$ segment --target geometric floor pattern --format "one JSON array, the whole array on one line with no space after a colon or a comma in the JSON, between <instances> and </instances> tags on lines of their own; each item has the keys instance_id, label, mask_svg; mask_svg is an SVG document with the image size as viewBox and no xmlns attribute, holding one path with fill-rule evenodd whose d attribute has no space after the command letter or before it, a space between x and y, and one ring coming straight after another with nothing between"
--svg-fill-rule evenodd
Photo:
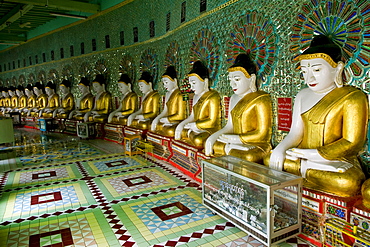
<instances>
[{"instance_id":1,"label":"geometric floor pattern","mask_svg":"<svg viewBox=\"0 0 370 247\"><path fill-rule=\"evenodd\" d=\"M120 153L103 154L99 150L94 154L80 157L78 152L72 153L70 158L50 163L33 160L31 165L28 158L24 157L25 165L0 173L0 246L42 246L46 247L67 246L156 246L229 246L264 246L229 222L209 210L202 205L200 184L187 177L167 163L149 157L137 156L128 157ZM306 246L294 239L295 243L282 243L278 246Z\"/></svg>"}]
</instances>

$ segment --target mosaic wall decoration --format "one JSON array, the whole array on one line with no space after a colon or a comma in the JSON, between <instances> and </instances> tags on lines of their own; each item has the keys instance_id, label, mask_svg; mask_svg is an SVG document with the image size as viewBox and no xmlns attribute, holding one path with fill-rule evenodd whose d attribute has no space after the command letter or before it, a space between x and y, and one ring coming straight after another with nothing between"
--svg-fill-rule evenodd
<instances>
[{"instance_id":1,"label":"mosaic wall decoration","mask_svg":"<svg viewBox=\"0 0 370 247\"><path fill-rule=\"evenodd\" d=\"M308 47L313 36L321 34L328 36L338 45L342 48L343 58L346 63L347 73L347 80L352 82L359 87L361 83L355 79L363 78L370 65L370 29L369 25L370 16L369 5L368 1L339 1L333 0L331 1L312 1L303 5L300 13L298 13L296 22L293 25L293 31L291 35L292 44L290 49L293 53L295 58L301 54Z\"/></svg>"},{"instance_id":2,"label":"mosaic wall decoration","mask_svg":"<svg viewBox=\"0 0 370 247\"><path fill-rule=\"evenodd\" d=\"M218 71L220 64L219 60L220 54L220 48L216 37L209 29L203 28L205 29L200 30L194 38L192 42L191 50L191 54L189 63L189 72L192 68L193 63L199 60L203 62L209 70L210 74L209 73L210 85L209 85L212 89L217 83L217 77Z\"/></svg>"},{"instance_id":3,"label":"mosaic wall decoration","mask_svg":"<svg viewBox=\"0 0 370 247\"><path fill-rule=\"evenodd\" d=\"M227 78L227 70L237 53L251 51L259 68L260 89L270 93L273 101L274 121L277 122L277 99L281 97L293 98L305 86L297 68L297 61L293 59L306 49L314 34L325 34L331 36L343 49L343 54L346 61L346 83L363 89L366 93L370 93L370 72L369 68L370 44L370 2L365 0L247 0L217 0L207 1L201 12L199 0L155 0L135 0L123 2L95 16L0 53L0 83L4 86L11 85L14 76L19 84L34 83L38 80L45 80L49 71L56 70L60 81L67 75L63 72L68 66L73 84L72 92L78 98L80 93L76 86L82 76L93 77L96 63L102 61L109 72L108 89L114 97L119 96L116 83L122 70L131 70L133 82L138 79L143 68L150 68L154 74L156 87L161 95L165 95L165 89L158 83L167 63L176 62L180 87L184 93L188 90L186 76L191 67L191 62L197 59L204 59L212 62L208 65L212 70L212 87L219 92L222 97L231 95L232 91ZM287 133L273 128L273 145L278 144ZM138 42L134 42L133 27L138 27ZM149 28L151 20L155 23L153 32L151 37ZM182 5L186 6L186 13L181 20ZM64 58L60 59L60 49L64 48ZM110 49L106 44L106 35L109 35ZM55 61L51 59L52 51L56 51ZM91 46L94 38L96 42L96 50ZM140 94L138 87L134 85L133 90ZM37 56L39 62L28 60ZM18 80L23 74L27 81ZM80 51L83 42L85 51Z\"/></svg>"},{"instance_id":4,"label":"mosaic wall decoration","mask_svg":"<svg viewBox=\"0 0 370 247\"><path fill-rule=\"evenodd\" d=\"M155 90L157 86L158 76L158 56L154 50L150 48L148 48L142 53L140 61L140 71L139 76L141 76L142 72L146 71L150 73L151 74L153 78L153 83L152 81L153 87Z\"/></svg>"},{"instance_id":5,"label":"mosaic wall decoration","mask_svg":"<svg viewBox=\"0 0 370 247\"><path fill-rule=\"evenodd\" d=\"M230 33L231 39L227 41L228 48L226 52L228 57L226 61L229 62L230 67L238 54L243 53L251 54L252 59L254 60L258 68L258 76L260 76L263 82L262 86L268 84L268 78L272 75L273 67L279 55L278 48L276 45L279 38L276 33L275 28L272 22L262 14L256 11L252 11L241 17L239 23L236 24L234 29Z\"/></svg>"}]
</instances>

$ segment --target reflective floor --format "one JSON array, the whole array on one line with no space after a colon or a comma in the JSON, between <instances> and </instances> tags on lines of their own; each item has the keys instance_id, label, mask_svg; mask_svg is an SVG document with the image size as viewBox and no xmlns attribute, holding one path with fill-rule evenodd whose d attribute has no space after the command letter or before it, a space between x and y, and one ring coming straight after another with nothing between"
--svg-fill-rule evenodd
<instances>
[{"instance_id":1,"label":"reflective floor","mask_svg":"<svg viewBox=\"0 0 370 247\"><path fill-rule=\"evenodd\" d=\"M138 155L130 157L123 155L123 146L118 144L97 139L93 140L81 140L77 137L54 133L42 133L36 130L24 129L16 129L15 134L15 145L0 145L0 246L47 246L51 247L62 246L223 246L263 246L263 245L219 216L214 214L201 204L201 189L200 185L165 162ZM282 243L278 246L306 246L295 238L286 243Z\"/></svg>"}]
</instances>

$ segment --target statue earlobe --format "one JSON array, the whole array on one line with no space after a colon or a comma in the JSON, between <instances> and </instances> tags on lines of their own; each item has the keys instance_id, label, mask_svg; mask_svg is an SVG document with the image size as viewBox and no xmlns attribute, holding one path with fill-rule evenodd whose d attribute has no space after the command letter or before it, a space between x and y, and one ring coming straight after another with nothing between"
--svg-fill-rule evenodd
<instances>
[{"instance_id":1,"label":"statue earlobe","mask_svg":"<svg viewBox=\"0 0 370 247\"><path fill-rule=\"evenodd\" d=\"M173 79L175 83L175 87L178 88L178 82L177 78L175 78Z\"/></svg>"},{"instance_id":2,"label":"statue earlobe","mask_svg":"<svg viewBox=\"0 0 370 247\"><path fill-rule=\"evenodd\" d=\"M209 80L210 79L206 78L204 80L204 89L207 89L208 91L209 87Z\"/></svg>"},{"instance_id":3,"label":"statue earlobe","mask_svg":"<svg viewBox=\"0 0 370 247\"><path fill-rule=\"evenodd\" d=\"M336 69L336 74L334 80L335 83L338 88L342 87L343 85L342 76L344 68L344 63L341 61L339 61L337 66Z\"/></svg>"},{"instance_id":4,"label":"statue earlobe","mask_svg":"<svg viewBox=\"0 0 370 247\"><path fill-rule=\"evenodd\" d=\"M250 89L252 92L256 92L257 91L256 80L256 75L254 74L251 75L251 80Z\"/></svg>"}]
</instances>

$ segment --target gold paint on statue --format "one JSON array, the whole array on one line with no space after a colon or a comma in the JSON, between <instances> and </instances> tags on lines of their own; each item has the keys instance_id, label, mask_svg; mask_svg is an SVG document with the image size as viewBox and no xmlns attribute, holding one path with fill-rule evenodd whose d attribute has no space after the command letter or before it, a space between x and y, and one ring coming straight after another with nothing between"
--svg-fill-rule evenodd
<instances>
[{"instance_id":1,"label":"gold paint on statue","mask_svg":"<svg viewBox=\"0 0 370 247\"><path fill-rule=\"evenodd\" d=\"M142 108L142 113L139 114L143 115L144 119L148 119L150 121L139 121L138 119L134 119L131 124L130 126L135 127L141 129L150 129L151 123L154 118L159 114L159 104L160 96L158 92L156 91L151 91L145 98L142 103L141 110ZM146 83L147 85L146 81L142 80L141 81Z\"/></svg>"},{"instance_id":2,"label":"gold paint on statue","mask_svg":"<svg viewBox=\"0 0 370 247\"><path fill-rule=\"evenodd\" d=\"M127 125L127 119L129 115L137 111L138 109L138 98L137 94L133 92L129 92L124 98L122 101L122 107L120 110L120 112L123 117L121 117L113 116L112 121L112 123L118 124Z\"/></svg>"},{"instance_id":3,"label":"gold paint on statue","mask_svg":"<svg viewBox=\"0 0 370 247\"><path fill-rule=\"evenodd\" d=\"M155 132L162 135L172 137L174 137L176 128L178 123L183 120L187 117L186 110L186 103L183 99L183 95L179 89L176 89L171 95L169 99L166 104L168 111L166 116L171 125L166 126L164 123L160 122L157 124ZM167 77L171 79L168 75Z\"/></svg>"},{"instance_id":4,"label":"gold paint on statue","mask_svg":"<svg viewBox=\"0 0 370 247\"><path fill-rule=\"evenodd\" d=\"M231 149L229 155L241 158L252 162L261 163L263 162L263 157L270 152L271 148L271 143L270 145L272 130L272 104L270 95L262 91L257 91L246 95L239 101L231 111L231 115L233 126L233 134L239 135L240 141L248 146L251 146L250 150ZM226 142L216 141L213 147L213 154L216 156L226 155L225 148Z\"/></svg>"},{"instance_id":5,"label":"gold paint on statue","mask_svg":"<svg viewBox=\"0 0 370 247\"><path fill-rule=\"evenodd\" d=\"M198 101L193 107L194 119L197 127L201 132L190 131L186 129L183 130L181 136L182 136L182 140L188 143L197 147L203 147L206 140L210 135L221 128L221 116L220 101L220 97L218 92L214 90L209 90L204 93Z\"/></svg>"}]
</instances>

